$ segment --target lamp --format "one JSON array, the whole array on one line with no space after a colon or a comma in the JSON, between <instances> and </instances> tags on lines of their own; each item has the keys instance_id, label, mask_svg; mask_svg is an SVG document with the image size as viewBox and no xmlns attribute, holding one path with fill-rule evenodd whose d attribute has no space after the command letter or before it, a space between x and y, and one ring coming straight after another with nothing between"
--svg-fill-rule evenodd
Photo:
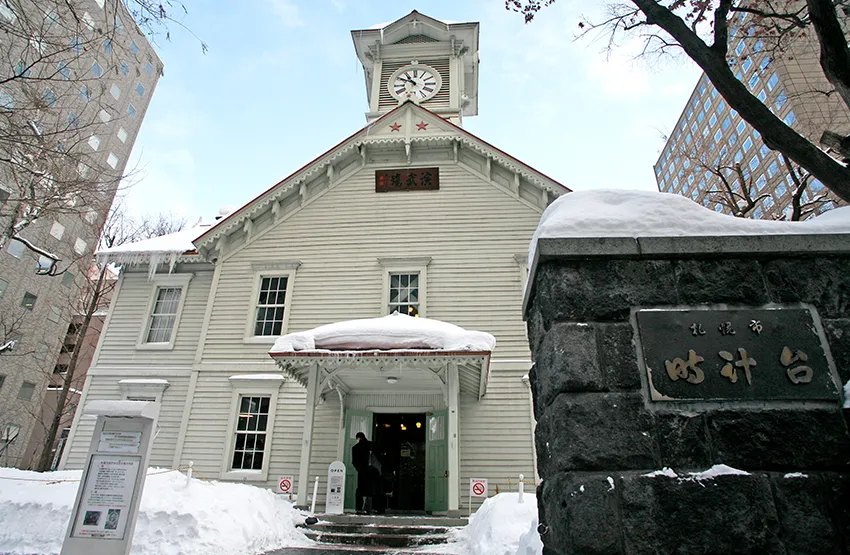
<instances>
[{"instance_id":1,"label":"lamp","mask_svg":"<svg viewBox=\"0 0 850 555\"><path fill-rule=\"evenodd\" d=\"M386 378L387 383L391 385L395 384L398 382L398 378L393 376L390 376Z\"/></svg>"}]
</instances>

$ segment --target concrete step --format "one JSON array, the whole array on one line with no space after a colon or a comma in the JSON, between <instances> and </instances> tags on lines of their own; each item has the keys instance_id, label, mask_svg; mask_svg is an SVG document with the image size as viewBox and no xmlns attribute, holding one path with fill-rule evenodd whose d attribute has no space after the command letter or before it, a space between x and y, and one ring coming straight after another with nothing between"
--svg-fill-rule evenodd
<instances>
[{"instance_id":1,"label":"concrete step","mask_svg":"<svg viewBox=\"0 0 850 555\"><path fill-rule=\"evenodd\" d=\"M282 548L264 553L263 555L376 555L446 555L445 553L431 552L418 549L404 549L372 547L360 547L348 545L339 545L323 544L312 547L296 547Z\"/></svg>"},{"instance_id":2,"label":"concrete step","mask_svg":"<svg viewBox=\"0 0 850 555\"><path fill-rule=\"evenodd\" d=\"M422 526L384 525L368 523L369 524L348 524L328 522L320 522L311 526L301 524L297 527L327 533L349 533L372 534L415 535L419 535L446 534L452 528L444 526Z\"/></svg>"},{"instance_id":3,"label":"concrete step","mask_svg":"<svg viewBox=\"0 0 850 555\"><path fill-rule=\"evenodd\" d=\"M354 514L332 515L321 514L317 516L320 521L325 521L337 524L369 524L381 526L410 526L419 527L423 526L444 527L461 527L467 525L468 519L464 517L459 518L440 516L383 515L358 515Z\"/></svg>"},{"instance_id":4,"label":"concrete step","mask_svg":"<svg viewBox=\"0 0 850 555\"><path fill-rule=\"evenodd\" d=\"M421 534L411 535L407 534L344 532L328 532L317 530L305 529L304 533L310 539L323 544L353 545L374 547L403 548L429 545L444 544L448 539L445 534Z\"/></svg>"}]
</instances>

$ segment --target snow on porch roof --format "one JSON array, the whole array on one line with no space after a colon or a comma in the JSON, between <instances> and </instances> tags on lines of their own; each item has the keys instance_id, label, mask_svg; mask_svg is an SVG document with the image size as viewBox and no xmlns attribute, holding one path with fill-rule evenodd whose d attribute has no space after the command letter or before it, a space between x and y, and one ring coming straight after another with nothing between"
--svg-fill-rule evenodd
<instances>
[{"instance_id":1,"label":"snow on porch roof","mask_svg":"<svg viewBox=\"0 0 850 555\"><path fill-rule=\"evenodd\" d=\"M291 333L278 338L269 353L293 378L305 385L307 370L312 362L318 361L325 370L344 365L399 363L421 363L446 362L449 358L457 360L459 366L474 371L474 375L461 376L461 391L480 397L484 394L489 373L489 359L496 340L490 333L467 330L452 324L432 319L414 317L395 313L384 317L337 322L302 332Z\"/></svg>"}]
</instances>

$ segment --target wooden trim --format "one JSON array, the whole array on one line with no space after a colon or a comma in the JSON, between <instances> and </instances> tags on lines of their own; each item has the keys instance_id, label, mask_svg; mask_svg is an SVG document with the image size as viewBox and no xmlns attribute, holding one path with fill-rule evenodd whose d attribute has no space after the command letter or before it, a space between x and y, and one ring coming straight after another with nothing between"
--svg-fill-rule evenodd
<instances>
[{"instance_id":1,"label":"wooden trim","mask_svg":"<svg viewBox=\"0 0 850 555\"><path fill-rule=\"evenodd\" d=\"M183 452L189 422L194 401L195 392L200 371L195 368L190 375L188 388L181 419L180 426L175 444L174 453L172 463L172 468L179 468Z\"/></svg>"}]
</instances>

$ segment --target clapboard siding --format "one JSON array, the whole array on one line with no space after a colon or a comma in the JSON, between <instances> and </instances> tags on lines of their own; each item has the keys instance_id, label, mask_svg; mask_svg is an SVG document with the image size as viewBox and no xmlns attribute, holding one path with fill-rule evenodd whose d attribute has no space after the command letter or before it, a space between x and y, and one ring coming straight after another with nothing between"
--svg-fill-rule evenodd
<instances>
[{"instance_id":1,"label":"clapboard siding","mask_svg":"<svg viewBox=\"0 0 850 555\"><path fill-rule=\"evenodd\" d=\"M155 378L168 380L169 385L163 393L155 438L151 449L150 466L171 467L173 455L180 426L184 403L188 390L188 370L180 375L171 373L156 375L146 374L144 378ZM136 378L131 369L122 374L98 374L94 367L85 399L86 403L96 400L120 400L124 397L118 380ZM65 469L77 469L82 467L87 456L96 419L92 417L80 416L65 464Z\"/></svg>"},{"instance_id":2,"label":"clapboard siding","mask_svg":"<svg viewBox=\"0 0 850 555\"><path fill-rule=\"evenodd\" d=\"M375 194L373 169L363 169L341 182L288 219L281 222L227 258L222 265L220 279L204 347L205 361L264 357L269 345L244 345L243 338L250 311L254 272L252 264L300 260L292 293L288 331L298 331L341 320L379 316L385 313L381 302L383 268L378 262L379 257L428 257L432 259L427 269L427 316L495 334L498 342L494 356L510 358L528 358L529 354L521 310L522 285L515 255L525 253L540 213L455 164L441 166L440 191Z\"/></svg>"},{"instance_id":3,"label":"clapboard siding","mask_svg":"<svg viewBox=\"0 0 850 555\"><path fill-rule=\"evenodd\" d=\"M468 505L469 478L488 478L490 495L494 495L496 486L502 491L509 491L509 479L516 483L520 473L528 480L534 480L533 444L529 389L521 380L528 371L528 365L497 364L492 368L486 396L480 401L461 397L460 410L460 477L461 507ZM473 510L484 500L473 497Z\"/></svg>"},{"instance_id":4,"label":"clapboard siding","mask_svg":"<svg viewBox=\"0 0 850 555\"><path fill-rule=\"evenodd\" d=\"M212 281L213 271L211 266L192 265L187 267L181 265L176 270L180 273L189 271L195 274L189 283L180 320L175 332L174 348L169 350L136 349L142 329L146 324L150 299L157 282L149 280L146 266L123 271L119 293L113 300L112 313L108 325L101 336L100 352L95 363L99 366L173 366L192 363L198 343Z\"/></svg>"},{"instance_id":5,"label":"clapboard siding","mask_svg":"<svg viewBox=\"0 0 850 555\"><path fill-rule=\"evenodd\" d=\"M370 407L430 407L434 410L441 410L445 409L445 402L443 396L439 394L352 394L345 397L345 404L347 409L356 410L365 410Z\"/></svg>"}]
</instances>

